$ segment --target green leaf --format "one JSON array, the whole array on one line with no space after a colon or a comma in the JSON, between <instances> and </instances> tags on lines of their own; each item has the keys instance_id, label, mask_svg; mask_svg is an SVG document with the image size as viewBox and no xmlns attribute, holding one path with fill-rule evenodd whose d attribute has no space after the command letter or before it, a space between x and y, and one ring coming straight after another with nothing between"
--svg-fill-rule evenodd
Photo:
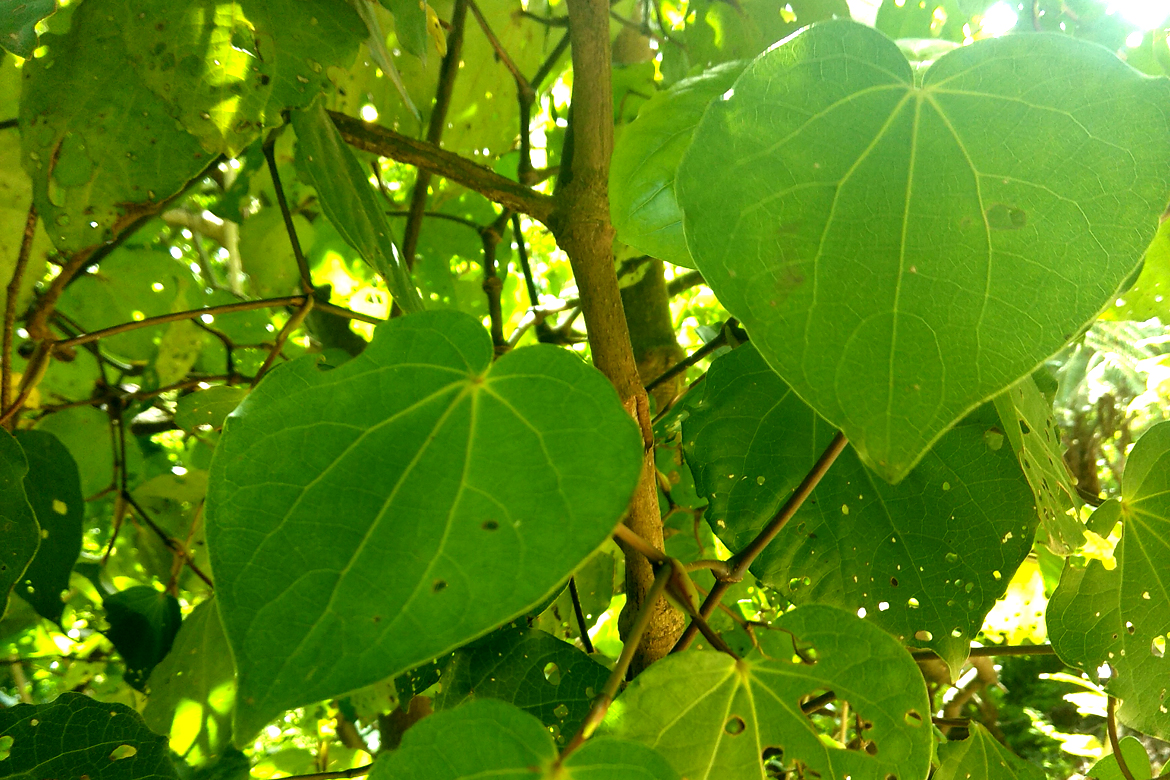
<instances>
[{"instance_id":1,"label":"green leaf","mask_svg":"<svg viewBox=\"0 0 1170 780\"><path fill-rule=\"evenodd\" d=\"M37 422L36 429L53 434L66 446L76 463L80 473L83 496L90 497L111 487L114 479L113 438L109 414L89 405L64 409L42 417ZM136 438L126 437L126 464L130 485L134 483L142 467L142 454Z\"/></svg>"},{"instance_id":2,"label":"green leaf","mask_svg":"<svg viewBox=\"0 0 1170 780\"><path fill-rule=\"evenodd\" d=\"M1044 780L1047 776L1042 769L1019 758L999 742L979 722L972 722L968 737L961 741L947 741L938 748L940 766L933 776L933 780Z\"/></svg>"},{"instance_id":3,"label":"green leaf","mask_svg":"<svg viewBox=\"0 0 1170 780\"><path fill-rule=\"evenodd\" d=\"M557 756L557 749L546 727L534 717L511 705L495 700L483 699L425 718L405 733L400 749L379 755L370 776L371 780L458 780L487 777L509 780L572 778L576 780L678 780L662 756L640 745L613 739L592 739L569 756L560 772L551 767Z\"/></svg>"},{"instance_id":4,"label":"green leaf","mask_svg":"<svg viewBox=\"0 0 1170 780\"><path fill-rule=\"evenodd\" d=\"M1032 489L1041 524L1047 535L1047 545L1054 552L1063 556L1080 547L1084 540L1084 525L1076 515L1083 503L1072 483L1072 478L1063 459L1064 447L1053 417L1052 403L1041 391L1034 378L1030 374L993 399L1007 439L1019 458L1022 470Z\"/></svg>"},{"instance_id":5,"label":"green leaf","mask_svg":"<svg viewBox=\"0 0 1170 780\"><path fill-rule=\"evenodd\" d=\"M0 619L7 610L9 595L36 555L40 542L40 529L25 491L24 480L28 470L28 463L18 442L6 430L0 429Z\"/></svg>"},{"instance_id":6,"label":"green leaf","mask_svg":"<svg viewBox=\"0 0 1170 780\"><path fill-rule=\"evenodd\" d=\"M728 89L747 64L733 61L692 78L679 82L668 90L654 96L640 110L637 120L622 130L616 141L610 169L610 209L618 239L636 249L676 265L694 268L683 236L682 213L675 196L675 178L679 163L691 142L694 130L709 103Z\"/></svg>"},{"instance_id":7,"label":"green leaf","mask_svg":"<svg viewBox=\"0 0 1170 780\"><path fill-rule=\"evenodd\" d=\"M36 555L15 590L42 616L59 624L64 606L61 593L68 590L71 572L81 550L85 506L77 465L64 445L52 434L35 429L17 432L16 437L27 459L29 470L24 479L24 488L40 529L40 545Z\"/></svg>"},{"instance_id":8,"label":"green leaf","mask_svg":"<svg viewBox=\"0 0 1170 780\"><path fill-rule=\"evenodd\" d=\"M353 62L366 29L356 11L344 0L241 0L229 5L213 0L174 3L167 0L143 0L130 6L123 4L119 19L129 57L147 85L159 96L174 103L183 126L200 140L207 151L235 156L267 127L280 124L280 111L308 106L320 92L333 88L325 69L335 66L345 68Z\"/></svg>"},{"instance_id":9,"label":"green leaf","mask_svg":"<svg viewBox=\"0 0 1170 780\"><path fill-rule=\"evenodd\" d=\"M235 672L230 651L219 618L216 603L213 599L200 603L183 622L175 638L171 651L156 667L150 679L149 699L142 714L146 725L156 732L169 735L171 749L190 766L201 766L219 759L225 750L230 750L231 728L231 713L235 698Z\"/></svg>"},{"instance_id":10,"label":"green leaf","mask_svg":"<svg viewBox=\"0 0 1170 780\"><path fill-rule=\"evenodd\" d=\"M865 463L893 483L904 477L943 432L980 403L1007 389L1075 335L1116 293L1153 235L1170 183L1161 150L1170 146L1170 80L1146 78L1098 46L1060 35L1022 35L983 40L946 54L917 76L892 40L863 25L839 20L812 26L754 61L726 96L709 107L678 173L677 188L690 255L723 305L745 325L767 362L820 414L845 432Z\"/></svg>"},{"instance_id":11,"label":"green leaf","mask_svg":"<svg viewBox=\"0 0 1170 780\"><path fill-rule=\"evenodd\" d=\"M457 651L442 676L442 690L434 703L435 709L450 709L473 697L500 699L516 706L534 716L550 729L562 746L576 731L589 711L592 701L600 693L610 671L575 647L544 632L530 629L504 630L472 646Z\"/></svg>"},{"instance_id":12,"label":"green leaf","mask_svg":"<svg viewBox=\"0 0 1170 780\"><path fill-rule=\"evenodd\" d=\"M292 123L297 135L297 162L303 175L317 190L322 210L341 235L381 275L394 299L406 314L422 310L422 301L393 241L382 203L369 183L368 176L321 106L317 105L311 109L293 114Z\"/></svg>"},{"instance_id":13,"label":"green leaf","mask_svg":"<svg viewBox=\"0 0 1170 780\"><path fill-rule=\"evenodd\" d=\"M18 56L26 59L31 58L37 46L37 35L35 27L40 20L52 14L56 9L56 0L0 0L0 46Z\"/></svg>"},{"instance_id":14,"label":"green leaf","mask_svg":"<svg viewBox=\"0 0 1170 780\"><path fill-rule=\"evenodd\" d=\"M208 388L182 397L178 400L174 420L175 424L184 430L191 431L201 426L206 425L215 428L221 427L227 417L248 395L248 388L235 386L221 385Z\"/></svg>"},{"instance_id":15,"label":"green leaf","mask_svg":"<svg viewBox=\"0 0 1170 780\"><path fill-rule=\"evenodd\" d=\"M1146 250L1142 268L1132 287L1123 291L1113 307L1107 308L1102 314L1102 319L1143 321L1156 317L1170 319L1167 314L1170 309L1170 300L1165 299L1170 292L1170 220L1163 220L1156 235Z\"/></svg>"},{"instance_id":16,"label":"green leaf","mask_svg":"<svg viewBox=\"0 0 1170 780\"><path fill-rule=\"evenodd\" d=\"M93 780L166 780L177 777L168 752L166 738L148 731L137 712L122 704L102 702L78 693L64 692L52 703L37 705L21 704L0 711L0 734L12 738L10 754L1 766L5 777L15 780L39 780L43 778L68 778L86 776Z\"/></svg>"},{"instance_id":17,"label":"green leaf","mask_svg":"<svg viewBox=\"0 0 1170 780\"><path fill-rule=\"evenodd\" d=\"M1115 551L1116 567L1109 571L1099 560L1090 560L1083 569L1070 558L1047 608L1046 622L1053 647L1064 662L1093 674L1104 663L1112 667L1106 690L1121 701L1117 717L1132 728L1163 739L1170 735L1170 711L1166 693L1170 688L1170 659L1166 658L1170 621L1170 575L1165 564L1166 539L1170 538L1170 423L1159 423L1144 434L1131 451L1122 480L1122 498L1100 506L1089 521L1090 528L1107 537L1117 521L1122 523L1121 539Z\"/></svg>"},{"instance_id":18,"label":"green leaf","mask_svg":"<svg viewBox=\"0 0 1170 780\"><path fill-rule=\"evenodd\" d=\"M246 741L283 710L346 692L396 674L461 645L535 606L603 543L625 509L641 469L641 444L635 427L604 377L572 354L546 345L516 350L493 362L490 339L476 320L456 312L429 312L395 319L377 329L368 349L340 367L323 373L306 357L274 370L229 418L212 463L207 505L208 538L223 623L237 663L240 688L235 725L236 742Z\"/></svg>"},{"instance_id":19,"label":"green leaf","mask_svg":"<svg viewBox=\"0 0 1170 780\"><path fill-rule=\"evenodd\" d=\"M1135 736L1124 736L1119 741L1120 751L1135 780L1150 780L1153 776L1149 755L1142 744ZM1094 763L1085 776L1094 780L1126 780L1114 754L1109 754Z\"/></svg>"},{"instance_id":20,"label":"green leaf","mask_svg":"<svg viewBox=\"0 0 1170 780\"><path fill-rule=\"evenodd\" d=\"M139 690L145 690L147 681L156 665L169 653L182 621L180 606L175 597L149 586L135 586L116 593L104 599L106 617L110 627L106 635L121 655L126 666L125 677L127 683Z\"/></svg>"},{"instance_id":21,"label":"green leaf","mask_svg":"<svg viewBox=\"0 0 1170 780\"><path fill-rule=\"evenodd\" d=\"M381 0L382 5L393 13L396 37L408 53L425 60L427 56L428 37L427 32L427 17L423 2L419 0Z\"/></svg>"},{"instance_id":22,"label":"green leaf","mask_svg":"<svg viewBox=\"0 0 1170 780\"><path fill-rule=\"evenodd\" d=\"M24 89L19 109L24 168L33 180L36 206L55 245L64 252L80 250L106 242L137 220L159 209L161 202L177 193L213 159L173 118L174 107L151 91L135 72L122 39L122 29L117 17L126 6L113 0L100 0L77 6L67 35L46 35L41 42L49 47L45 57L30 59L24 64Z\"/></svg>"},{"instance_id":23,"label":"green leaf","mask_svg":"<svg viewBox=\"0 0 1170 780\"><path fill-rule=\"evenodd\" d=\"M834 608L809 605L784 614L773 625L778 643L788 649L768 660L736 660L726 654L696 651L668 656L639 675L613 704L601 729L617 736L646 744L664 754L678 773L692 780L765 778L764 753L770 748L783 751L777 760L788 770L803 766L802 775L834 780L887 777L920 778L927 776L932 750L929 701L922 676L912 658L894 639L869 622ZM848 751L826 741L799 705L829 690L869 725L860 736L868 748Z\"/></svg>"},{"instance_id":24,"label":"green leaf","mask_svg":"<svg viewBox=\"0 0 1170 780\"><path fill-rule=\"evenodd\" d=\"M831 604L854 612L863 607L871 620L907 644L934 649L957 673L986 615L1030 550L1037 522L1033 497L1011 448L1004 445L994 410L987 404L946 434L901 484L889 485L868 470L851 447L842 453L805 504L752 566L753 573L793 602ZM828 445L836 432L771 371L752 345L745 345L715 360L707 376L704 400L683 423L684 451L701 495L708 497L707 520L732 551L742 550L771 519Z\"/></svg>"},{"instance_id":25,"label":"green leaf","mask_svg":"<svg viewBox=\"0 0 1170 780\"><path fill-rule=\"evenodd\" d=\"M259 297L276 297L297 294L301 292L301 278L294 251L281 212L277 207L263 210L244 221L240 228L239 250L243 269L249 276L252 291ZM307 252L315 237L315 230L305 217L299 214L292 214L292 220L302 250Z\"/></svg>"}]
</instances>

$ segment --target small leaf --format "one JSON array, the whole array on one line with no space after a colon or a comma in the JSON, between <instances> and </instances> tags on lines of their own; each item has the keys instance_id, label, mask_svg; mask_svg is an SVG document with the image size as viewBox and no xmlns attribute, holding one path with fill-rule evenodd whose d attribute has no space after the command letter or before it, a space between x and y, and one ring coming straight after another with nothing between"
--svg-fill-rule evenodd
<instances>
[{"instance_id":1,"label":"small leaf","mask_svg":"<svg viewBox=\"0 0 1170 780\"><path fill-rule=\"evenodd\" d=\"M261 211L245 220L241 226L239 248L243 270L248 274L252 290L258 297L275 297L297 294L302 290L299 270L281 211L277 208L268 208ZM301 214L292 214L292 221L301 247L306 253L313 242L316 233L313 225Z\"/></svg>"},{"instance_id":2,"label":"small leaf","mask_svg":"<svg viewBox=\"0 0 1170 780\"><path fill-rule=\"evenodd\" d=\"M1124 736L1119 741L1120 751L1134 780L1151 780L1153 774L1149 755L1141 742L1134 736ZM1126 780L1115 755L1111 753L1094 763L1085 776L1097 780Z\"/></svg>"},{"instance_id":3,"label":"small leaf","mask_svg":"<svg viewBox=\"0 0 1170 780\"><path fill-rule=\"evenodd\" d=\"M535 606L603 543L625 509L641 470L642 447L636 429L604 377L571 353L547 345L515 350L493 363L490 339L480 324L467 315L436 311L397 318L379 328L364 353L334 370L320 371L309 356L275 369L228 419L213 459L207 505L207 533L223 624L238 666L240 690L234 731L237 743L245 742L283 710L370 685L451 650ZM289 563L299 552L313 557L311 571Z\"/></svg>"},{"instance_id":4,"label":"small leaf","mask_svg":"<svg viewBox=\"0 0 1170 780\"><path fill-rule=\"evenodd\" d=\"M696 651L668 656L640 674L611 706L601 731L650 746L663 754L679 774L692 780L735 780L765 776L763 764L774 748L782 752L775 760L788 770L801 765L804 776L833 780L849 778L921 778L927 775L932 749L930 706L924 681L913 659L897 641L869 622L832 607L805 606L784 614L773 624L767 660L736 660L722 653ZM837 702L848 701L852 713L869 724L859 736L866 749L848 750L827 744L800 705L808 699L832 690Z\"/></svg>"},{"instance_id":5,"label":"small leaf","mask_svg":"<svg viewBox=\"0 0 1170 780\"><path fill-rule=\"evenodd\" d=\"M382 276L395 300L405 313L422 310L421 298L393 241L389 224L384 213L384 208L369 183L368 175L345 143L323 108L319 104L310 109L294 113L292 123L297 135L297 162L304 176L317 190L322 210L346 241Z\"/></svg>"},{"instance_id":6,"label":"small leaf","mask_svg":"<svg viewBox=\"0 0 1170 780\"><path fill-rule=\"evenodd\" d=\"M103 601L110 629L105 633L122 657L126 667L125 678L127 683L139 690L145 690L147 681L156 665L169 653L182 621L180 606L176 598L147 586L135 586L111 595Z\"/></svg>"},{"instance_id":7,"label":"small leaf","mask_svg":"<svg viewBox=\"0 0 1170 780\"><path fill-rule=\"evenodd\" d=\"M470 780L483 777L504 778L508 780L552 780L569 777L582 780L679 780L661 755L641 745L615 739L593 738L568 757L562 770L554 770L551 765L557 757L557 749L546 727L534 717L511 705L497 700L483 699L426 718L407 731L399 749L379 755L370 776L371 780Z\"/></svg>"},{"instance_id":8,"label":"small leaf","mask_svg":"<svg viewBox=\"0 0 1170 780\"><path fill-rule=\"evenodd\" d=\"M436 710L450 709L470 698L491 698L506 701L533 715L566 741L574 734L588 712L593 700L601 692L610 671L575 647L544 632L530 629L506 629L482 641L457 651L442 675L442 689L434 704Z\"/></svg>"},{"instance_id":9,"label":"small leaf","mask_svg":"<svg viewBox=\"0 0 1170 780\"><path fill-rule=\"evenodd\" d=\"M223 631L214 599L201 603L183 622L176 636L170 653L160 661L150 679L150 695L142 714L146 725L156 732L170 736L170 748L190 766L201 766L219 758L231 741L231 713L235 697L235 672L230 650Z\"/></svg>"},{"instance_id":10,"label":"small leaf","mask_svg":"<svg viewBox=\"0 0 1170 780\"><path fill-rule=\"evenodd\" d=\"M682 157L691 143L694 131L708 104L728 89L747 65L742 62L728 63L676 84L667 91L657 94L641 107L636 121L624 128L616 140L610 171L610 205L612 218L619 240L641 251L676 265L694 268L683 234L682 212L675 195L675 175Z\"/></svg>"},{"instance_id":11,"label":"small leaf","mask_svg":"<svg viewBox=\"0 0 1170 780\"><path fill-rule=\"evenodd\" d=\"M1163 550L1170 535L1170 423L1163 422L1147 430L1130 452L1122 479L1122 498L1104 503L1089 520L1091 530L1106 537L1119 520L1122 524L1121 538L1115 551L1116 567L1108 571L1099 560L1091 560L1082 568L1069 558L1047 608L1046 621L1051 642L1062 661L1094 675L1103 663L1112 669L1105 690L1122 701L1116 716L1130 727L1165 740L1170 734L1170 661L1165 652L1170 635L1170 575Z\"/></svg>"},{"instance_id":12,"label":"small leaf","mask_svg":"<svg viewBox=\"0 0 1170 780\"><path fill-rule=\"evenodd\" d=\"M205 425L215 428L221 427L227 417L248 395L248 389L244 387L221 385L208 388L182 397L178 400L174 420L175 424L185 430L190 431Z\"/></svg>"},{"instance_id":13,"label":"small leaf","mask_svg":"<svg viewBox=\"0 0 1170 780\"><path fill-rule=\"evenodd\" d=\"M428 41L426 4L417 0L381 0L382 4L394 14L395 32L399 42L408 53L425 60L427 55L427 41Z\"/></svg>"},{"instance_id":14,"label":"small leaf","mask_svg":"<svg viewBox=\"0 0 1170 780\"><path fill-rule=\"evenodd\" d=\"M989 448L984 434L1000 424L992 408L986 404L948 432L902 482L890 486L866 467L851 447L841 454L803 506L752 566L752 572L796 604L830 604L855 612L862 607L871 620L907 644L934 649L957 673L985 617L1031 549L1037 521L1033 497L1011 447ZM770 520L830 443L835 431L783 383L749 343L715 360L706 378L703 401L683 424L684 451L700 493L711 501L705 517L732 551L742 550Z\"/></svg>"},{"instance_id":15,"label":"small leaf","mask_svg":"<svg viewBox=\"0 0 1170 780\"><path fill-rule=\"evenodd\" d=\"M1156 317L1167 319L1170 311L1170 219L1163 219L1157 233L1146 250L1142 267L1132 286L1122 291L1119 298L1101 314L1101 319L1143 321Z\"/></svg>"},{"instance_id":16,"label":"small leaf","mask_svg":"<svg viewBox=\"0 0 1170 780\"><path fill-rule=\"evenodd\" d=\"M816 412L846 433L862 460L890 483L902 479L947 429L980 403L1008 388L1068 341L1105 306L1133 273L1165 206L1170 176L1159 151L1170 146L1170 80L1149 78L1130 68L1105 48L1065 35L1004 36L957 48L916 74L895 43L870 27L844 20L813 25L753 61L727 94L708 108L677 174L677 190L689 253L722 304L743 323L766 360Z\"/></svg>"},{"instance_id":17,"label":"small leaf","mask_svg":"<svg viewBox=\"0 0 1170 780\"><path fill-rule=\"evenodd\" d=\"M29 471L24 480L25 490L40 527L40 546L35 557L17 586L15 591L32 605L39 615L59 624L64 607L62 593L69 588L70 575L81 551L85 506L77 465L64 445L53 435L43 431L27 430L17 432L16 438L23 450L29 465Z\"/></svg>"},{"instance_id":18,"label":"small leaf","mask_svg":"<svg viewBox=\"0 0 1170 780\"><path fill-rule=\"evenodd\" d=\"M36 23L56 11L56 0L0 0L0 46L17 56L26 59L31 58L37 45Z\"/></svg>"},{"instance_id":19,"label":"small leaf","mask_svg":"<svg viewBox=\"0 0 1170 780\"><path fill-rule=\"evenodd\" d=\"M178 780L168 751L166 738L150 732L136 712L123 704L102 702L78 693L64 691L52 703L37 705L20 704L0 711L0 733L11 738L10 753L0 766L4 776L24 780L87 777L91 780Z\"/></svg>"},{"instance_id":20,"label":"small leaf","mask_svg":"<svg viewBox=\"0 0 1170 780\"><path fill-rule=\"evenodd\" d=\"M940 766L933 776L933 780L1044 780L1048 776L1041 768L1027 762L1015 755L990 734L980 723L972 721L969 728L969 736L961 741L947 741L938 748Z\"/></svg>"},{"instance_id":21,"label":"small leaf","mask_svg":"<svg viewBox=\"0 0 1170 780\"><path fill-rule=\"evenodd\" d=\"M24 480L28 470L28 463L18 442L6 430L0 429L0 618L7 610L9 595L20 580L37 553L40 542L40 529L25 492Z\"/></svg>"}]
</instances>

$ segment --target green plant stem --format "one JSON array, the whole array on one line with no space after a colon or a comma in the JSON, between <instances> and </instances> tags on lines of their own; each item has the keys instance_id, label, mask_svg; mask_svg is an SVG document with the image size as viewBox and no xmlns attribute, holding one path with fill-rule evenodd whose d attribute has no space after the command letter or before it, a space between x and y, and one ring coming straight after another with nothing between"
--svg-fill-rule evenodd
<instances>
[{"instance_id":1,"label":"green plant stem","mask_svg":"<svg viewBox=\"0 0 1170 780\"><path fill-rule=\"evenodd\" d=\"M3 340L0 355L0 411L8 409L11 392L11 361L17 302L25 271L30 255L37 222L37 210L34 202L30 205L15 266L8 285L3 324Z\"/></svg>"},{"instance_id":2,"label":"green plant stem","mask_svg":"<svg viewBox=\"0 0 1170 780\"><path fill-rule=\"evenodd\" d=\"M593 734L604 718L609 706L616 696L634 657L637 647L654 617L656 604L666 588L672 576L672 568L668 566L660 566L629 634L623 645L623 649L601 692L594 701L589 712L577 733L572 738L561 752L555 764L558 768L563 761Z\"/></svg>"},{"instance_id":3,"label":"green plant stem","mask_svg":"<svg viewBox=\"0 0 1170 780\"><path fill-rule=\"evenodd\" d=\"M570 577L569 584L569 591L574 610L575 616L578 624L579 634L584 648L587 653L591 654L596 652L588 633L588 627L581 603L577 586L575 581L575 577Z\"/></svg>"},{"instance_id":4,"label":"green plant stem","mask_svg":"<svg viewBox=\"0 0 1170 780\"><path fill-rule=\"evenodd\" d=\"M996 657L1054 655L1055 651L1051 645L1020 645L1012 646L988 646L970 648L969 657ZM932 650L915 650L910 653L915 661L937 659L938 655Z\"/></svg>"},{"instance_id":5,"label":"green plant stem","mask_svg":"<svg viewBox=\"0 0 1170 780\"><path fill-rule=\"evenodd\" d=\"M280 177L274 151L276 140L285 127L281 126L270 133L268 137L262 145L262 150L265 157L283 220L291 245L301 279L302 292L310 295L314 289L310 270L297 235Z\"/></svg>"},{"instance_id":6,"label":"green plant stem","mask_svg":"<svg viewBox=\"0 0 1170 780\"><path fill-rule=\"evenodd\" d=\"M626 525L622 524L615 529L613 536L631 549L637 552L656 565L661 565L666 563L670 560L666 554L657 549Z\"/></svg>"},{"instance_id":7,"label":"green plant stem","mask_svg":"<svg viewBox=\"0 0 1170 780\"><path fill-rule=\"evenodd\" d=\"M1109 742L1120 771L1125 780L1135 780L1133 775L1125 760L1120 747L1117 730L1116 719L1116 710L1117 698L1108 695L1107 706L1107 730Z\"/></svg>"},{"instance_id":8,"label":"green plant stem","mask_svg":"<svg viewBox=\"0 0 1170 780\"><path fill-rule=\"evenodd\" d=\"M838 432L829 445L785 504L762 531L742 550L730 559L731 570L727 579L717 581L704 601L700 613L704 619L709 618L732 583L740 581L756 558L779 533L784 526L799 509L824 476L848 443L844 433ZM679 652L687 649L698 633L698 628L693 622L683 634L671 652Z\"/></svg>"},{"instance_id":9,"label":"green plant stem","mask_svg":"<svg viewBox=\"0 0 1170 780\"><path fill-rule=\"evenodd\" d=\"M284 779L286 780L331 780L347 778L352 778L367 775L372 771L374 765L373 763L345 770L341 770L301 775L294 775Z\"/></svg>"}]
</instances>

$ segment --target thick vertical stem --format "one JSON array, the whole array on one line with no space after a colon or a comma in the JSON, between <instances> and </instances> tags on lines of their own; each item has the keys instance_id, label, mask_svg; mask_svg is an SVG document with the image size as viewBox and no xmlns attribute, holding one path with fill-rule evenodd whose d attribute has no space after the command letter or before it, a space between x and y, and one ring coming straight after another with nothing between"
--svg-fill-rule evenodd
<instances>
[{"instance_id":1,"label":"thick vertical stem","mask_svg":"<svg viewBox=\"0 0 1170 780\"><path fill-rule=\"evenodd\" d=\"M606 0L568 0L574 77L570 126L551 225L559 245L569 256L579 291L594 364L614 385L624 406L641 428L645 450L643 473L629 508L626 524L644 539L661 549L664 541L654 476L653 443L648 401L637 370L612 257L613 228L610 222L607 185L613 135L609 26L609 7ZM663 601L656 605L631 667L634 674L668 653L682 629L682 616ZM627 635L655 580L650 562L635 552L627 550L626 563L627 605L620 622L623 638Z\"/></svg>"}]
</instances>

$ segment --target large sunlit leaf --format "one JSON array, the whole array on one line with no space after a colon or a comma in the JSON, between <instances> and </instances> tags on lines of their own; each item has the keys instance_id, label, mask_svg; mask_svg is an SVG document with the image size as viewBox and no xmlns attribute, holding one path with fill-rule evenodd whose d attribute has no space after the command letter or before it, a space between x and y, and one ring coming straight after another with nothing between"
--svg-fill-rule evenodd
<instances>
[{"instance_id":1,"label":"large sunlit leaf","mask_svg":"<svg viewBox=\"0 0 1170 780\"><path fill-rule=\"evenodd\" d=\"M1101 560L1090 560L1084 568L1069 560L1048 606L1046 620L1053 647L1064 662L1095 674L1102 664L1108 664L1112 671L1105 689L1122 701L1117 717L1133 728L1164 739L1170 736L1170 658L1166 657L1170 635L1170 569L1166 564L1170 546L1170 423L1161 423L1145 433L1130 452L1122 480L1122 498L1099 507L1088 525L1105 537L1119 520L1122 524L1121 538L1115 551L1116 567L1107 570Z\"/></svg>"},{"instance_id":2,"label":"large sunlit leaf","mask_svg":"<svg viewBox=\"0 0 1170 780\"><path fill-rule=\"evenodd\" d=\"M514 780L674 780L678 777L661 755L641 745L621 740L598 738L590 740L567 758L562 769L553 769L558 750L547 728L534 717L511 705L497 700L485 699L425 718L407 732L399 749L380 755L370 775L371 780L469 780L486 777Z\"/></svg>"},{"instance_id":3,"label":"large sunlit leaf","mask_svg":"<svg viewBox=\"0 0 1170 780\"><path fill-rule=\"evenodd\" d=\"M804 400L847 434L864 461L891 482L903 478L944 431L974 407L1013 384L1075 335L1114 295L1136 266L1166 204L1170 173L1163 160L1170 145L1170 80L1146 78L1098 46L1059 35L1020 35L980 41L942 56L927 71L915 73L895 44L874 29L844 20L815 25L755 60L725 96L710 105L679 171L677 184L689 253L724 306L744 323L762 354Z\"/></svg>"},{"instance_id":4,"label":"large sunlit leaf","mask_svg":"<svg viewBox=\"0 0 1170 780\"><path fill-rule=\"evenodd\" d=\"M0 772L13 780L40 780L44 778L74 778L87 777L91 780L171 780L177 777L168 751L166 738L148 731L138 713L123 704L103 702L78 693L64 692L51 703L38 705L22 704L0 710L0 737L10 737L9 755L0 765Z\"/></svg>"},{"instance_id":5,"label":"large sunlit leaf","mask_svg":"<svg viewBox=\"0 0 1170 780\"><path fill-rule=\"evenodd\" d=\"M350 66L366 29L356 11L344 0L237 0L228 4L217 0L189 0L178 4L169 0L143 0L123 5L119 18L129 56L145 83L161 97L174 103L184 127L201 140L206 150L236 155L266 127L280 124L280 111L307 106L318 94L332 86L325 69Z\"/></svg>"},{"instance_id":6,"label":"large sunlit leaf","mask_svg":"<svg viewBox=\"0 0 1170 780\"><path fill-rule=\"evenodd\" d=\"M149 680L149 698L142 714L145 722L155 732L169 736L171 749L190 766L200 766L218 759L225 750L230 750L232 709L235 697L235 673L231 655L220 621L215 600L202 602L183 622L170 652L156 667Z\"/></svg>"},{"instance_id":7,"label":"large sunlit leaf","mask_svg":"<svg viewBox=\"0 0 1170 780\"><path fill-rule=\"evenodd\" d=\"M726 654L696 651L669 656L640 674L611 706L602 731L648 745L666 756L678 773L692 780L743 780L773 776L765 773L765 757L791 771L801 766L801 776L835 780L849 778L893 778L912 780L926 776L932 750L929 698L918 666L898 642L869 622L831 607L808 606L786 613L774 623L776 646L784 651L765 660L736 660ZM825 740L799 705L830 690L867 726L857 735L865 748L848 750Z\"/></svg>"},{"instance_id":8,"label":"large sunlit leaf","mask_svg":"<svg viewBox=\"0 0 1170 780\"><path fill-rule=\"evenodd\" d=\"M683 236L682 213L675 196L675 178L679 163L691 142L694 130L709 103L727 90L743 70L746 63L732 62L712 69L698 76L679 82L667 91L657 94L640 109L637 120L625 127L617 138L611 163L609 188L611 215L619 240L643 252L676 265L694 268Z\"/></svg>"},{"instance_id":9,"label":"large sunlit leaf","mask_svg":"<svg viewBox=\"0 0 1170 780\"><path fill-rule=\"evenodd\" d=\"M37 553L40 540L40 529L25 492L24 479L28 469L27 461L20 445L7 430L0 429L0 618L6 612L10 594Z\"/></svg>"},{"instance_id":10,"label":"large sunlit leaf","mask_svg":"<svg viewBox=\"0 0 1170 780\"><path fill-rule=\"evenodd\" d=\"M321 371L310 356L276 369L229 418L213 459L207 505L208 536L220 610L240 675L235 737L243 742L283 710L369 685L457 647L535 606L601 545L623 513L640 473L642 447L635 427L604 377L573 354L547 345L515 350L493 363L489 335L473 318L453 312L429 312L395 319L379 328L366 351L337 369Z\"/></svg>"},{"instance_id":11,"label":"large sunlit leaf","mask_svg":"<svg viewBox=\"0 0 1170 780\"><path fill-rule=\"evenodd\" d=\"M471 698L492 698L506 701L535 716L554 731L562 745L573 735L588 712L594 698L600 693L609 673L608 669L573 646L543 631L529 629L503 630L472 646L457 650L442 675L442 689L435 701L435 709L449 709Z\"/></svg>"},{"instance_id":12,"label":"large sunlit leaf","mask_svg":"<svg viewBox=\"0 0 1170 780\"><path fill-rule=\"evenodd\" d=\"M36 555L14 591L31 604L42 617L60 623L64 606L62 595L69 587L70 575L81 550L85 506L77 464L61 441L46 431L26 430L17 432L16 437L27 459L29 470L24 480L25 491L40 528L40 545Z\"/></svg>"},{"instance_id":13,"label":"large sunlit leaf","mask_svg":"<svg viewBox=\"0 0 1170 780\"><path fill-rule=\"evenodd\" d=\"M385 206L370 186L369 176L346 144L322 107L318 105L313 108L293 115L292 123L297 133L297 161L299 169L308 181L316 187L322 210L343 237L383 278L395 300L403 311L410 313L422 310L421 298L394 243L385 213Z\"/></svg>"},{"instance_id":14,"label":"large sunlit leaf","mask_svg":"<svg viewBox=\"0 0 1170 780\"><path fill-rule=\"evenodd\" d=\"M46 35L41 42L49 48L45 57L28 60L23 68L25 83L19 110L24 167L33 180L37 208L56 247L68 252L98 245L156 209L210 163L212 157L172 116L175 107L153 92L135 72L123 42L121 26L116 17L126 5L109 0L81 3L72 14L70 30L64 35Z\"/></svg>"},{"instance_id":15,"label":"large sunlit leaf","mask_svg":"<svg viewBox=\"0 0 1170 780\"><path fill-rule=\"evenodd\" d=\"M1044 780L1047 776L1041 768L1027 762L1015 755L990 734L982 724L973 721L969 729L969 736L961 741L947 741L938 748L940 766L933 776L933 780Z\"/></svg>"},{"instance_id":16,"label":"large sunlit leaf","mask_svg":"<svg viewBox=\"0 0 1170 780\"><path fill-rule=\"evenodd\" d=\"M903 481L892 486L867 469L851 447L840 455L807 502L751 567L754 574L797 604L828 603L854 612L863 607L873 621L906 644L933 649L957 671L987 614L1029 552L1037 522L1033 496L1010 446L1004 440L994 410L987 404L947 433ZM811 468L836 433L769 368L751 344L716 359L708 373L704 398L683 424L684 451L699 490L711 502L705 517L732 551L741 550L765 526Z\"/></svg>"}]
</instances>

